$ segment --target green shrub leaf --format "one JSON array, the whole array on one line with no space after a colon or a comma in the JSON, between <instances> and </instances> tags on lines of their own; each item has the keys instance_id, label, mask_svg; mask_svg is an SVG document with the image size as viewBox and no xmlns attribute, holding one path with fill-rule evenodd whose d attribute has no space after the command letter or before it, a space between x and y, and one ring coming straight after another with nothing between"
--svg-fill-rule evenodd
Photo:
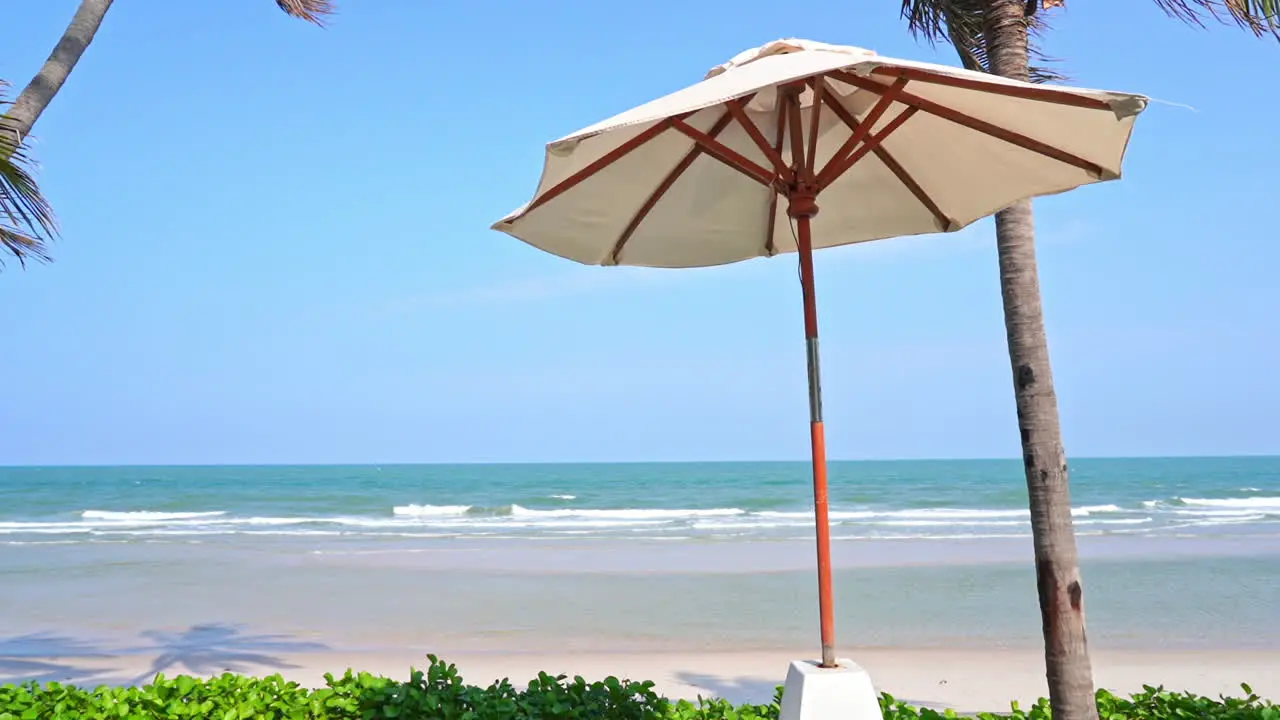
<instances>
[{"instance_id":1,"label":"green shrub leaf","mask_svg":"<svg viewBox=\"0 0 1280 720\"><path fill-rule=\"evenodd\" d=\"M412 669L404 682L348 669L342 676L325 674L325 687L310 690L276 675L258 679L229 673L207 679L157 674L150 684L140 687L85 689L53 682L0 685L0 720L365 720L778 720L784 687L777 687L770 705L734 704L722 699L669 700L657 694L653 682L610 677L594 682L541 672L521 690L505 677L484 687L465 684L456 667L430 655L426 669ZM1243 698L1209 698L1148 685L1131 697L1120 697L1102 689L1096 693L1100 720L1280 720L1280 707L1257 696L1249 685L1242 682ZM956 711L914 707L886 693L879 698L885 720L960 720ZM1041 699L1026 709L1013 701L1008 714L979 713L976 720L1053 720L1048 699Z\"/></svg>"}]
</instances>

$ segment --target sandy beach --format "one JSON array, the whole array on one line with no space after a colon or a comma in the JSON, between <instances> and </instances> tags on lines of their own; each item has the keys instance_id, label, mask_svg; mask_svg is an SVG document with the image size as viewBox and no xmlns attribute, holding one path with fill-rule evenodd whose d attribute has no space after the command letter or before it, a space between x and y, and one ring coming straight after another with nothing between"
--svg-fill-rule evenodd
<instances>
[{"instance_id":1,"label":"sandy beach","mask_svg":"<svg viewBox=\"0 0 1280 720\"><path fill-rule=\"evenodd\" d=\"M754 651L710 653L453 653L442 659L455 663L468 683L483 685L507 677L519 686L542 671L582 676L591 680L613 675L624 678L654 680L658 691L672 698L723 697L738 702L767 702L784 679L789 659L805 656L803 652ZM1002 711L1012 699L1026 704L1046 694L1042 656L1031 650L864 649L851 653L852 659L867 669L879 689L914 704L968 711ZM321 652L273 655L266 649L189 646L151 655L140 654L105 657L29 657L27 662L45 664L47 678L86 684L144 682L158 671L171 675L183 672L205 675L231 671L281 675L309 686L323 686L325 674L351 667L391 677L406 677L410 667L426 665L426 658L413 652ZM1205 651L1158 652L1108 651L1094 653L1097 686L1125 694L1140 691L1145 683L1210 695L1240 695L1240 681L1248 681L1259 695L1280 698L1280 653ZM67 671L59 676L58 664Z\"/></svg>"}]
</instances>

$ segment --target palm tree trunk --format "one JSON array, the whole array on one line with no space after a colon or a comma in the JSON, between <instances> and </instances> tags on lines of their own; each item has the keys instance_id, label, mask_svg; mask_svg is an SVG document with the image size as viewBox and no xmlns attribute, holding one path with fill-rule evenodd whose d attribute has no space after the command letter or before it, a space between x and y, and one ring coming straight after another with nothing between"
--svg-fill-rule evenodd
<instances>
[{"instance_id":1,"label":"palm tree trunk","mask_svg":"<svg viewBox=\"0 0 1280 720\"><path fill-rule=\"evenodd\" d=\"M1072 520L1068 473L1043 317L1036 259L1034 219L1031 200L1023 200L996 214L996 231L1007 338L1030 504L1037 583L1043 628L1048 686L1055 720L1098 720L1091 666L1086 637L1082 584ZM984 0L988 59L992 73L1019 80L1028 80L1027 23L1024 0Z\"/></svg>"},{"instance_id":2,"label":"palm tree trunk","mask_svg":"<svg viewBox=\"0 0 1280 720\"><path fill-rule=\"evenodd\" d=\"M49 105L93 39L114 0L82 0L75 14L59 42L40 70L23 90L4 116L4 130L17 134L15 140L19 142L29 134L38 118Z\"/></svg>"}]
</instances>

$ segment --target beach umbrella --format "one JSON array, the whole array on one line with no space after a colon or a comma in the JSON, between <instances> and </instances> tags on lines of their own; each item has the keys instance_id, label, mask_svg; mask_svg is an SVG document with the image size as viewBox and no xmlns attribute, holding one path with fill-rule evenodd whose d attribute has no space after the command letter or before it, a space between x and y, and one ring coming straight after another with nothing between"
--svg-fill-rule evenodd
<instances>
[{"instance_id":1,"label":"beach umbrella","mask_svg":"<svg viewBox=\"0 0 1280 720\"><path fill-rule=\"evenodd\" d=\"M546 148L542 175L533 199L492 226L540 249L585 264L680 268L710 266L792 252L798 253L807 351L822 667L835 667L827 480L812 253L814 249L923 233L954 232L1019 200L1118 178L1132 128L1148 99L1135 94L1024 83L952 67L889 58L861 48L787 38L746 51L708 72L702 81L551 142Z\"/></svg>"}]
</instances>

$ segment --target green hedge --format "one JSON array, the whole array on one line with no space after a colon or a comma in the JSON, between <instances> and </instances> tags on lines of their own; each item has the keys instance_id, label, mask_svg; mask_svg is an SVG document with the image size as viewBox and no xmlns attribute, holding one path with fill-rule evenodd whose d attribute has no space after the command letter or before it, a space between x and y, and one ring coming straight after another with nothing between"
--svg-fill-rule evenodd
<instances>
[{"instance_id":1,"label":"green hedge","mask_svg":"<svg viewBox=\"0 0 1280 720\"><path fill-rule=\"evenodd\" d=\"M655 694L652 682L622 681L612 677L595 683L542 673L521 690L504 680L484 688L465 684L454 666L429 655L430 664L425 671L414 670L406 682L349 671L341 677L327 676L327 687L310 690L276 675L260 679L231 674L209 679L157 676L152 684L141 687L99 687L92 690L56 683L0 686L0 720L288 720L776 720L782 688L771 705L735 705L723 700L670 701ZM1247 697L1213 699L1152 688L1130 698L1121 698L1100 690L1098 698L1101 720L1280 720L1280 707L1259 698L1243 685ZM956 717L955 713L915 708L886 695L881 698L886 720L939 720ZM1013 720L1049 720L1049 702L1042 700L1027 710L1012 705ZM1008 715L980 714L982 720L1003 720Z\"/></svg>"}]
</instances>

